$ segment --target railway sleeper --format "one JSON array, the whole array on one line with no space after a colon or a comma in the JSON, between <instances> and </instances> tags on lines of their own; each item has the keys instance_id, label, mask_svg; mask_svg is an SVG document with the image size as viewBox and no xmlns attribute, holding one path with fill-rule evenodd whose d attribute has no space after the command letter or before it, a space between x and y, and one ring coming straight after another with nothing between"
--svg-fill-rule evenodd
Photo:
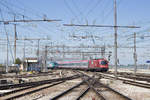
<instances>
[{"instance_id":1,"label":"railway sleeper","mask_svg":"<svg viewBox=\"0 0 150 100\"><path fill-rule=\"evenodd\" d=\"M150 85L148 84L147 84L136 82L127 81L123 81L124 84L128 84L140 87L146 88L150 89Z\"/></svg>"},{"instance_id":2,"label":"railway sleeper","mask_svg":"<svg viewBox=\"0 0 150 100\"><path fill-rule=\"evenodd\" d=\"M101 83L92 77L91 78L90 76L83 74L88 77L94 81L101 86L103 87L101 88L105 88L109 90L118 95L126 100L132 100L132 99L128 97L113 89L106 85ZM103 97L100 99L105 100L105 98L103 94L101 92L103 91L99 92L97 91L90 83L86 81L86 82L88 85L89 87L90 85L90 89L91 88L101 97Z\"/></svg>"},{"instance_id":3,"label":"railway sleeper","mask_svg":"<svg viewBox=\"0 0 150 100\"><path fill-rule=\"evenodd\" d=\"M61 78L54 79L46 80L35 82L31 82L18 84L14 84L10 85L0 86L0 90L4 90L8 89L21 87L32 86L40 84L44 84L53 82L62 81L73 79L81 77L81 75L77 74L79 75L74 75L69 77Z\"/></svg>"},{"instance_id":4,"label":"railway sleeper","mask_svg":"<svg viewBox=\"0 0 150 100\"><path fill-rule=\"evenodd\" d=\"M49 100L56 100L61 97L65 95L69 92L75 88L76 88L85 83L85 81L83 81L78 84L70 88L63 92L52 98Z\"/></svg>"},{"instance_id":5,"label":"railway sleeper","mask_svg":"<svg viewBox=\"0 0 150 100\"><path fill-rule=\"evenodd\" d=\"M84 98L84 94L85 96L86 94L90 89L90 87L86 87L88 88L84 90L76 99L76 100L80 100L83 96Z\"/></svg>"},{"instance_id":6,"label":"railway sleeper","mask_svg":"<svg viewBox=\"0 0 150 100\"><path fill-rule=\"evenodd\" d=\"M0 100L11 100L24 96L32 93L37 92L44 89L57 85L62 83L66 81L62 81L60 82L59 82L45 86L40 88L36 89L33 88L33 90L29 90L22 93L15 92L15 93L10 95L9 97L9 95L7 96L1 97ZM11 97L11 95L12 95L12 96Z\"/></svg>"}]
</instances>

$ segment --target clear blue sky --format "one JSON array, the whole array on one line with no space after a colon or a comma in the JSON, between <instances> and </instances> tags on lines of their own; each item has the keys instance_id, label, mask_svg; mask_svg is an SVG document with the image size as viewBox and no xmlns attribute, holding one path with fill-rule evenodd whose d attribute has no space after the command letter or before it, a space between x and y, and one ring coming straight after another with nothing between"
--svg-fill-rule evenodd
<instances>
[{"instance_id":1,"label":"clear blue sky","mask_svg":"<svg viewBox=\"0 0 150 100\"><path fill-rule=\"evenodd\" d=\"M14 12L16 14L18 19L22 19L21 15L25 15L26 20L27 19L40 19L45 15L46 15L48 19L59 19L63 20L61 22L49 23L44 22L44 23L38 22L40 23L26 23L18 24L17 28L18 34L18 38L29 37L35 38L40 38L51 37L52 41L56 41L59 43L64 43L72 45L78 41L70 41L68 38L69 34L73 34L71 33L86 35L87 30L92 34L99 36L103 38L103 40L101 41L96 40L97 45L98 44L112 44L113 38L113 29L109 28L90 28L68 27L64 27L63 24L68 23L83 24L87 24L85 23L91 24L95 23L96 24L113 25L113 0L1 0L0 2L0 6L3 16L5 20L13 20L13 16ZM118 25L135 25L140 26L143 28L137 30L135 29L119 29L118 33L119 37L118 41L121 45L125 45L130 44L131 47L133 43L130 41L131 42L126 41L128 35L133 34L133 32L137 32L141 31L143 32L139 34L149 34L150 30L149 26L150 20L150 12L149 14L150 9L149 4L150 6L150 0L117 0L118 16ZM126 58L121 58L123 63L123 61L130 63L130 60L133 60L132 51L126 50L119 51L125 53L122 55L126 55ZM8 24L7 28L8 34L9 32L9 37L12 38L14 34L13 31L13 26ZM83 40L83 41L78 42L78 44L83 43L89 45L93 45L92 41ZM2 38L6 38L3 27L1 27L0 35ZM144 61L149 58L147 58L142 57L138 59L144 59L141 61ZM6 53L7 52L3 53L6 48L5 49L1 49L3 55L6 54ZM128 59L128 52L130 52L129 56L132 59ZM148 42L144 42L144 45L149 43ZM143 53L138 54L142 56L143 56ZM143 44L139 44L139 46L143 46ZM18 56L20 56L22 52L19 53ZM32 43L36 45L36 42ZM33 48L33 52L34 50L36 48ZM1 60L4 61L5 59ZM43 44L45 43L44 41ZM138 50L141 51L143 50Z\"/></svg>"},{"instance_id":2,"label":"clear blue sky","mask_svg":"<svg viewBox=\"0 0 150 100\"><path fill-rule=\"evenodd\" d=\"M65 22L69 22L72 19L77 18L80 20L85 20L87 17L87 20L91 22L95 19L99 20L96 22L99 24L103 22L101 22L104 16L106 17L105 22L108 23L112 23L113 21L111 16L113 15L112 9L113 7L113 0L2 0L0 1L4 3L8 6L13 10L19 13L25 14L28 16L38 15L42 16L42 14L46 14L49 18L56 18L61 19ZM118 23L121 24L125 24L132 23L143 20L148 20L150 15L148 12L149 12L150 8L149 6L150 2L149 0L117 0L118 4ZM3 2L6 1L8 2Z\"/></svg>"},{"instance_id":3,"label":"clear blue sky","mask_svg":"<svg viewBox=\"0 0 150 100\"><path fill-rule=\"evenodd\" d=\"M27 5L28 8L29 6L28 11L31 8L31 12L33 8L33 10L35 10L41 14L46 14L48 17L53 18L57 18L61 19L65 21L69 21L76 16L78 16L77 18L81 20L82 17L86 18L90 21L94 20L95 18L99 20L97 21L100 23L104 13L105 17L108 13L108 16L112 15L114 13L110 13L110 12L113 7L113 0L44 0L11 0L13 4L14 3L15 3L20 6L21 2L23 5ZM149 19L150 14L148 13L150 9L149 5L150 3L150 1L148 0L117 0L118 4L118 23L121 24L126 24L136 22L144 19L147 20ZM108 17L108 19L105 19L107 24L111 22L107 22L111 17L110 18ZM70 10L68 9L71 8ZM82 14L79 13L81 12ZM9 0L5 0L7 1ZM17 1L15 2L13 1ZM88 13L90 14L87 14Z\"/></svg>"}]
</instances>

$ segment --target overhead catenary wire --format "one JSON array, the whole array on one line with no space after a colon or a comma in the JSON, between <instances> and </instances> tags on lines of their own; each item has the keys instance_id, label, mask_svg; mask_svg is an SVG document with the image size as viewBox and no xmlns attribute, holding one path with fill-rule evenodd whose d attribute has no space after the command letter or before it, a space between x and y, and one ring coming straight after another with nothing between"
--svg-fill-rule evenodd
<instances>
[{"instance_id":1,"label":"overhead catenary wire","mask_svg":"<svg viewBox=\"0 0 150 100\"><path fill-rule=\"evenodd\" d=\"M8 71L8 64L9 56L8 52L9 54L8 49L8 45L10 47L10 51L11 53L12 59L14 59L13 56L11 46L8 44L10 44L8 35L5 24L3 24L5 32L7 39L7 57L6 70L6 74ZM0 14L3 21L4 21L3 15L1 9L0 10Z\"/></svg>"},{"instance_id":2,"label":"overhead catenary wire","mask_svg":"<svg viewBox=\"0 0 150 100\"><path fill-rule=\"evenodd\" d=\"M65 4L67 8L70 12L76 19L78 22L79 23L81 23L77 15L76 14L72 9L66 0L64 0L64 4Z\"/></svg>"},{"instance_id":3,"label":"overhead catenary wire","mask_svg":"<svg viewBox=\"0 0 150 100\"><path fill-rule=\"evenodd\" d=\"M8 7L7 7L7 8L11 9ZM15 14L14 11L13 14ZM46 29L48 29L47 27ZM5 4L5 6L6 6L6 5Z\"/></svg>"},{"instance_id":4,"label":"overhead catenary wire","mask_svg":"<svg viewBox=\"0 0 150 100\"><path fill-rule=\"evenodd\" d=\"M102 0L98 0L92 8L90 9L89 10L86 15L87 16L89 16L98 6L99 5L101 4Z\"/></svg>"},{"instance_id":5,"label":"overhead catenary wire","mask_svg":"<svg viewBox=\"0 0 150 100\"><path fill-rule=\"evenodd\" d=\"M23 14L22 14L14 12L9 6L7 6L9 4L11 3L9 3L5 1L5 3L6 3L8 4L6 5L6 4L2 3L4 7L5 7L13 13L13 14L18 15L19 14L19 15L24 17L25 18L32 19L30 17L26 16ZM45 33L46 33L45 30L51 31L53 31L55 33L57 32L55 32L51 29L46 25L43 25L41 26L45 29L41 31ZM35 15L38 17L43 17L37 14ZM15 7L17 6L14 6L12 3L11 6ZM24 10L24 9L19 7L19 9ZM34 13L34 11L32 12L33 13ZM29 11L31 12L30 10ZM49 30L49 29L50 29L51 30Z\"/></svg>"},{"instance_id":6,"label":"overhead catenary wire","mask_svg":"<svg viewBox=\"0 0 150 100\"><path fill-rule=\"evenodd\" d=\"M71 0L72 2L72 6L73 4L76 9L78 13L79 11L79 15L83 17L84 20L87 20L88 17L97 7L98 6L100 5L102 0L95 0L92 2L90 2L90 4L88 3L90 5L91 4L91 5L94 4L94 5L90 7L90 6L87 6L85 10L81 11L79 7L76 3L76 2L73 1L75 0ZM96 1L95 3L93 2Z\"/></svg>"}]
</instances>

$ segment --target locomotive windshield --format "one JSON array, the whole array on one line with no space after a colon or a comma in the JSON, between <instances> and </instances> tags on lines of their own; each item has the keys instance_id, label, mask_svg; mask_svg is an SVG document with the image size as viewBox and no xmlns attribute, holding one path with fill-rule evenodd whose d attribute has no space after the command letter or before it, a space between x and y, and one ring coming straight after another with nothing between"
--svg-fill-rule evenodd
<instances>
[{"instance_id":1,"label":"locomotive windshield","mask_svg":"<svg viewBox=\"0 0 150 100\"><path fill-rule=\"evenodd\" d=\"M107 63L107 61L101 61L100 64L102 65L106 65Z\"/></svg>"}]
</instances>

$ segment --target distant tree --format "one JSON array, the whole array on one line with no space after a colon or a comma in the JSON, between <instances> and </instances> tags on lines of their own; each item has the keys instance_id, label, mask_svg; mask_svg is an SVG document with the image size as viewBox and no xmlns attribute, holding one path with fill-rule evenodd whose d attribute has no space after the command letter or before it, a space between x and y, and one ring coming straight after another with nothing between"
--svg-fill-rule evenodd
<instances>
[{"instance_id":1,"label":"distant tree","mask_svg":"<svg viewBox=\"0 0 150 100\"><path fill-rule=\"evenodd\" d=\"M22 62L18 57L15 61L15 65L16 64L20 65Z\"/></svg>"},{"instance_id":2,"label":"distant tree","mask_svg":"<svg viewBox=\"0 0 150 100\"><path fill-rule=\"evenodd\" d=\"M1 65L0 63L0 67L3 67L2 63Z\"/></svg>"}]
</instances>

